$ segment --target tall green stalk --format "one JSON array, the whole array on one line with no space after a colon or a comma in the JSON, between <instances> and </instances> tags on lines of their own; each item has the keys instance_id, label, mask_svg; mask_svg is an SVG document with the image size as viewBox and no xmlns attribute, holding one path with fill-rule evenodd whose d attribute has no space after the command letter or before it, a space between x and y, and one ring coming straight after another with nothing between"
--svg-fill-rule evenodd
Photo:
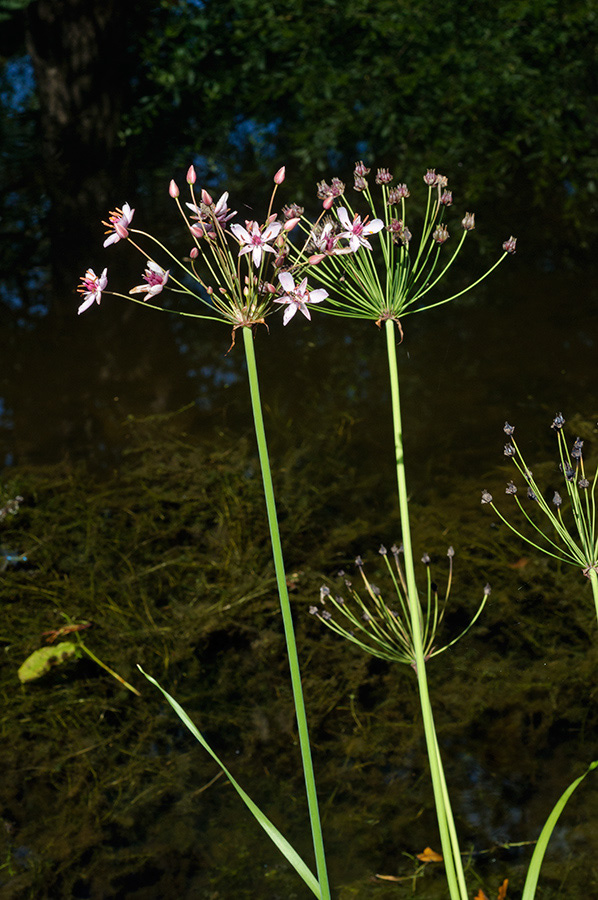
<instances>
[{"instance_id":1,"label":"tall green stalk","mask_svg":"<svg viewBox=\"0 0 598 900\"><path fill-rule=\"evenodd\" d=\"M301 677L280 537L270 465L262 412L256 361L253 343L253 330L248 327L242 328L249 380L253 416L263 482L272 549L288 656L300 745L318 879L320 885L322 900L331 899L317 796Z\"/></svg>"},{"instance_id":2,"label":"tall green stalk","mask_svg":"<svg viewBox=\"0 0 598 900\"><path fill-rule=\"evenodd\" d=\"M416 662L416 670L428 757L429 761L443 855L451 900L467 900L468 896L457 837L438 744L429 694L423 645L421 622L421 610L416 582L410 530L408 500L404 460L397 357L395 344L397 336L394 323L390 318L385 322L391 391L398 494L408 600Z\"/></svg>"}]
</instances>

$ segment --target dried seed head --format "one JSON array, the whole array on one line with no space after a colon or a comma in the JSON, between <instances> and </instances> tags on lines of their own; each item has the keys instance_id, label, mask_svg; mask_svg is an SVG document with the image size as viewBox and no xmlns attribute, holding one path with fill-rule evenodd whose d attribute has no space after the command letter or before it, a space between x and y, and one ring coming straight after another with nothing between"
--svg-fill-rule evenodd
<instances>
[{"instance_id":1,"label":"dried seed head","mask_svg":"<svg viewBox=\"0 0 598 900\"><path fill-rule=\"evenodd\" d=\"M531 486L528 486L527 493L527 498L533 501L537 501L537 497L533 490L532 490Z\"/></svg>"},{"instance_id":2,"label":"dried seed head","mask_svg":"<svg viewBox=\"0 0 598 900\"><path fill-rule=\"evenodd\" d=\"M359 569L363 568L363 562L362 558L358 555L355 559L355 564Z\"/></svg>"},{"instance_id":3,"label":"dried seed head","mask_svg":"<svg viewBox=\"0 0 598 900\"><path fill-rule=\"evenodd\" d=\"M389 184L393 180L393 176L388 169L382 168L378 168L375 180L378 185Z\"/></svg>"},{"instance_id":4,"label":"dried seed head","mask_svg":"<svg viewBox=\"0 0 598 900\"><path fill-rule=\"evenodd\" d=\"M354 181L354 190L359 192L363 192L367 187L368 183L364 177L356 175Z\"/></svg>"},{"instance_id":5,"label":"dried seed head","mask_svg":"<svg viewBox=\"0 0 598 900\"><path fill-rule=\"evenodd\" d=\"M428 553L426 551L421 558L421 562L425 565L429 565L431 561L431 559Z\"/></svg>"},{"instance_id":6,"label":"dried seed head","mask_svg":"<svg viewBox=\"0 0 598 900\"><path fill-rule=\"evenodd\" d=\"M493 498L492 494L487 491L483 490L481 498L481 503L484 504L488 504L492 502Z\"/></svg>"},{"instance_id":7,"label":"dried seed head","mask_svg":"<svg viewBox=\"0 0 598 900\"><path fill-rule=\"evenodd\" d=\"M325 602L325 598L330 595L330 590L327 586L323 585L320 589L320 600L321 602Z\"/></svg>"},{"instance_id":8,"label":"dried seed head","mask_svg":"<svg viewBox=\"0 0 598 900\"><path fill-rule=\"evenodd\" d=\"M312 604L309 608L309 614L317 616L319 616L320 612L320 610L317 606L313 605Z\"/></svg>"},{"instance_id":9,"label":"dried seed head","mask_svg":"<svg viewBox=\"0 0 598 900\"><path fill-rule=\"evenodd\" d=\"M510 254L515 254L516 248L517 239L511 236L508 240L504 242L502 246L504 251Z\"/></svg>"},{"instance_id":10,"label":"dried seed head","mask_svg":"<svg viewBox=\"0 0 598 900\"><path fill-rule=\"evenodd\" d=\"M451 559L455 556L455 552L453 547L451 546L450 546L447 551L447 557L451 558Z\"/></svg>"},{"instance_id":11,"label":"dried seed head","mask_svg":"<svg viewBox=\"0 0 598 900\"><path fill-rule=\"evenodd\" d=\"M288 220L296 218L300 218L303 214L304 208L294 203L290 203L292 204L287 205L282 208L282 213L285 220Z\"/></svg>"},{"instance_id":12,"label":"dried seed head","mask_svg":"<svg viewBox=\"0 0 598 900\"><path fill-rule=\"evenodd\" d=\"M462 221L462 227L467 231L472 231L475 227L475 214L473 213L466 212L464 217Z\"/></svg>"},{"instance_id":13,"label":"dried seed head","mask_svg":"<svg viewBox=\"0 0 598 900\"><path fill-rule=\"evenodd\" d=\"M491 588L489 583L487 583L484 588L484 594L485 596L489 596L491 592Z\"/></svg>"},{"instance_id":14,"label":"dried seed head","mask_svg":"<svg viewBox=\"0 0 598 900\"><path fill-rule=\"evenodd\" d=\"M582 455L582 449L584 441L577 437L573 445L571 452L571 457L574 459L581 459Z\"/></svg>"},{"instance_id":15,"label":"dried seed head","mask_svg":"<svg viewBox=\"0 0 598 900\"><path fill-rule=\"evenodd\" d=\"M445 206L451 206L453 201L452 191L444 190L440 198L440 203Z\"/></svg>"},{"instance_id":16,"label":"dried seed head","mask_svg":"<svg viewBox=\"0 0 598 900\"><path fill-rule=\"evenodd\" d=\"M435 185L437 181L437 178L435 169L428 169L426 175L423 176L424 183L431 187Z\"/></svg>"},{"instance_id":17,"label":"dried seed head","mask_svg":"<svg viewBox=\"0 0 598 900\"><path fill-rule=\"evenodd\" d=\"M332 614L327 610L323 610L321 613L321 618L326 621L330 620L332 618Z\"/></svg>"},{"instance_id":18,"label":"dried seed head","mask_svg":"<svg viewBox=\"0 0 598 900\"><path fill-rule=\"evenodd\" d=\"M450 236L447 228L443 225L438 225L434 232L432 236L434 241L439 244L443 244Z\"/></svg>"},{"instance_id":19,"label":"dried seed head","mask_svg":"<svg viewBox=\"0 0 598 900\"><path fill-rule=\"evenodd\" d=\"M515 456L516 450L515 452L515 447L511 444L506 444L504 447L504 455L508 457L512 457Z\"/></svg>"},{"instance_id":20,"label":"dried seed head","mask_svg":"<svg viewBox=\"0 0 598 900\"><path fill-rule=\"evenodd\" d=\"M511 495L513 495L517 493L517 488L513 482L512 481L507 484L507 487L505 493Z\"/></svg>"},{"instance_id":21,"label":"dried seed head","mask_svg":"<svg viewBox=\"0 0 598 900\"><path fill-rule=\"evenodd\" d=\"M560 430L564 425L566 421L563 416L562 413L558 413L555 417L552 423L551 428L556 430Z\"/></svg>"},{"instance_id":22,"label":"dried seed head","mask_svg":"<svg viewBox=\"0 0 598 900\"><path fill-rule=\"evenodd\" d=\"M571 482L575 480L575 470L566 462L563 468L563 464L559 464L559 469L564 475L567 481Z\"/></svg>"},{"instance_id":23,"label":"dried seed head","mask_svg":"<svg viewBox=\"0 0 598 900\"><path fill-rule=\"evenodd\" d=\"M553 499L552 501L555 506L557 509L561 506L562 502L562 498L560 494L556 491L554 493Z\"/></svg>"},{"instance_id":24,"label":"dried seed head","mask_svg":"<svg viewBox=\"0 0 598 900\"><path fill-rule=\"evenodd\" d=\"M362 615L362 619L367 623L371 622L372 621L372 617L371 616L368 612L364 611Z\"/></svg>"},{"instance_id":25,"label":"dried seed head","mask_svg":"<svg viewBox=\"0 0 598 900\"><path fill-rule=\"evenodd\" d=\"M389 189L388 199L387 203L390 205L398 204L401 200L409 197L410 193L406 184L402 183L393 188Z\"/></svg>"},{"instance_id":26,"label":"dried seed head","mask_svg":"<svg viewBox=\"0 0 598 900\"><path fill-rule=\"evenodd\" d=\"M514 432L515 428L515 427L510 425L507 421L506 421L503 429L506 435L511 437Z\"/></svg>"},{"instance_id":27,"label":"dried seed head","mask_svg":"<svg viewBox=\"0 0 598 900\"><path fill-rule=\"evenodd\" d=\"M385 546L381 544L378 552L379 552L380 555L387 555L387 550Z\"/></svg>"},{"instance_id":28,"label":"dried seed head","mask_svg":"<svg viewBox=\"0 0 598 900\"><path fill-rule=\"evenodd\" d=\"M584 477L579 480L578 484L579 488L583 489L587 489L588 488L590 483L589 480Z\"/></svg>"}]
</instances>

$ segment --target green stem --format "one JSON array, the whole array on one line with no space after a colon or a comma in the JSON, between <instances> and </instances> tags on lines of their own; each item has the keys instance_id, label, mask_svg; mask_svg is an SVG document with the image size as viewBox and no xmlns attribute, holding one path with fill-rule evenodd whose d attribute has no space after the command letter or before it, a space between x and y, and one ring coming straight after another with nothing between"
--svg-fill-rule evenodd
<instances>
[{"instance_id":1,"label":"green stem","mask_svg":"<svg viewBox=\"0 0 598 900\"><path fill-rule=\"evenodd\" d=\"M243 333L255 429L262 475L275 570L282 614L297 722L307 798L318 877L322 900L330 900L330 892L310 744L297 650L278 525L273 486L261 405L256 361L253 343L253 331L251 327L243 327Z\"/></svg>"},{"instance_id":2,"label":"green stem","mask_svg":"<svg viewBox=\"0 0 598 900\"><path fill-rule=\"evenodd\" d=\"M592 588L595 605L597 619L598 621L598 574L595 569L590 569L589 574L590 581Z\"/></svg>"},{"instance_id":3,"label":"green stem","mask_svg":"<svg viewBox=\"0 0 598 900\"><path fill-rule=\"evenodd\" d=\"M409 609L418 684L424 729L446 874L451 900L468 900L468 896L457 837L439 750L428 688L421 625L421 611L416 581L410 530L408 500L404 461L396 344L395 324L389 319L385 323L391 389L396 465L400 516Z\"/></svg>"}]
</instances>

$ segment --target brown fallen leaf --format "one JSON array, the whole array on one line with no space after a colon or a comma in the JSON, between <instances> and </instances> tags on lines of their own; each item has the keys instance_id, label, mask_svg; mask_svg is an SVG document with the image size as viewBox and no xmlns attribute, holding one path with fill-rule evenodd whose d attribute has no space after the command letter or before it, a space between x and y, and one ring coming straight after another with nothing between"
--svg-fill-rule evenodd
<instances>
[{"instance_id":1,"label":"brown fallen leaf","mask_svg":"<svg viewBox=\"0 0 598 900\"><path fill-rule=\"evenodd\" d=\"M426 847L423 852L417 855L418 859L423 862L443 862L443 857L429 847Z\"/></svg>"},{"instance_id":2,"label":"brown fallen leaf","mask_svg":"<svg viewBox=\"0 0 598 900\"><path fill-rule=\"evenodd\" d=\"M480 889L477 894L474 900L489 900L489 899L485 893Z\"/></svg>"},{"instance_id":3,"label":"brown fallen leaf","mask_svg":"<svg viewBox=\"0 0 598 900\"><path fill-rule=\"evenodd\" d=\"M503 883L499 889L498 896L498 900L506 900L506 896L508 884L508 879L504 879Z\"/></svg>"},{"instance_id":4,"label":"brown fallen leaf","mask_svg":"<svg viewBox=\"0 0 598 900\"><path fill-rule=\"evenodd\" d=\"M515 570L521 569L528 565L529 561L529 558L522 557L513 563L508 563L508 567Z\"/></svg>"}]
</instances>

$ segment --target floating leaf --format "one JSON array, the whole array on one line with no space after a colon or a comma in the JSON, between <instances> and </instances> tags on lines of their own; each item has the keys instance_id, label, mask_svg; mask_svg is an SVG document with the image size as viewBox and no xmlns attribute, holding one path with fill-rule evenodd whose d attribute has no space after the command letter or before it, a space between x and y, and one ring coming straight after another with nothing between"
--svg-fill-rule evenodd
<instances>
[{"instance_id":1,"label":"floating leaf","mask_svg":"<svg viewBox=\"0 0 598 900\"><path fill-rule=\"evenodd\" d=\"M426 863L429 862L443 862L443 857L429 847L426 847L422 853L417 854L417 858L421 861Z\"/></svg>"},{"instance_id":2,"label":"floating leaf","mask_svg":"<svg viewBox=\"0 0 598 900\"><path fill-rule=\"evenodd\" d=\"M38 679L49 672L53 668L64 663L70 659L79 655L76 645L71 642L65 641L52 647L44 647L33 652L20 667L18 671L18 676L21 683L25 683Z\"/></svg>"}]
</instances>

